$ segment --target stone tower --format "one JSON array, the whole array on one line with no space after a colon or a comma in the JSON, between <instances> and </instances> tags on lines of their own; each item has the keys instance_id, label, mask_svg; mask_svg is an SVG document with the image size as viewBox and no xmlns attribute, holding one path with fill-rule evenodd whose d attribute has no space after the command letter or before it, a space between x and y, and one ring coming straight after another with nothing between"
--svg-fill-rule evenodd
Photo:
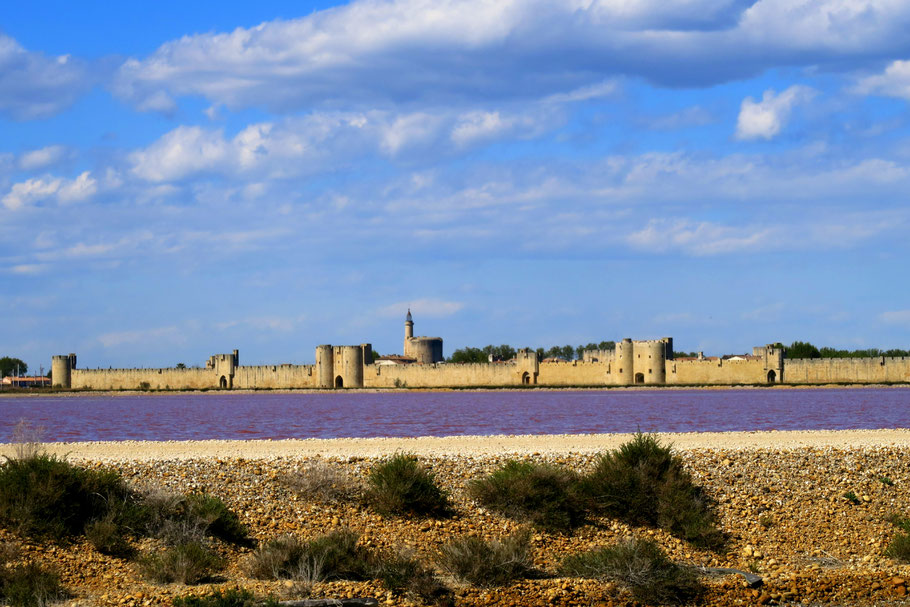
<instances>
[{"instance_id":1,"label":"stone tower","mask_svg":"<svg viewBox=\"0 0 910 607\"><path fill-rule=\"evenodd\" d=\"M413 337L413 330L414 324L410 310L408 308L405 324L405 334L404 349L407 350L408 346L408 340Z\"/></svg>"},{"instance_id":2,"label":"stone tower","mask_svg":"<svg viewBox=\"0 0 910 607\"><path fill-rule=\"evenodd\" d=\"M405 323L404 356L415 359L418 364L431 364L444 361L442 339L438 337L415 337L413 329L414 324L410 309L408 309Z\"/></svg>"},{"instance_id":3,"label":"stone tower","mask_svg":"<svg viewBox=\"0 0 910 607\"><path fill-rule=\"evenodd\" d=\"M72 372L76 367L76 353L71 353L67 355L56 355L52 356L52 370L51 368L52 385L67 389L72 388Z\"/></svg>"}]
</instances>

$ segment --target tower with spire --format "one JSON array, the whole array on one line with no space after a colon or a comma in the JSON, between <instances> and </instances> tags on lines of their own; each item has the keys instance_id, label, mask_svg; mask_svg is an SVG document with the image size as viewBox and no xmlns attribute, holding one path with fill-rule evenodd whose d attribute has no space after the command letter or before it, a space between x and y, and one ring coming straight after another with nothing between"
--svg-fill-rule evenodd
<instances>
[{"instance_id":1,"label":"tower with spire","mask_svg":"<svg viewBox=\"0 0 910 607\"><path fill-rule=\"evenodd\" d=\"M431 364L444 361L442 345L442 339L438 337L415 337L413 328L414 324L412 315L409 307L405 322L404 353L405 357L414 359L417 363L426 364Z\"/></svg>"}]
</instances>

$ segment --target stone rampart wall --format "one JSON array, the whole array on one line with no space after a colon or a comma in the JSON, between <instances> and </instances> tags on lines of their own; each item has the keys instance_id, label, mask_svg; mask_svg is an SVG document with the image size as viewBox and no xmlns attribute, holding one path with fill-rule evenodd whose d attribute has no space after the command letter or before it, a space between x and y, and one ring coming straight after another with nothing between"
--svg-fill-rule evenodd
<instances>
[{"instance_id":1,"label":"stone rampart wall","mask_svg":"<svg viewBox=\"0 0 910 607\"><path fill-rule=\"evenodd\" d=\"M910 357L875 357L868 358L791 359L786 359L784 363L785 367L784 380L788 383L829 383L852 382L862 383L885 382L910 382Z\"/></svg>"},{"instance_id":2,"label":"stone rampart wall","mask_svg":"<svg viewBox=\"0 0 910 607\"><path fill-rule=\"evenodd\" d=\"M427 365L369 365L365 367L364 378L364 386L368 388L414 387L479 387L520 385L522 381L523 366L506 363L471 363L467 364L442 363Z\"/></svg>"},{"instance_id":3,"label":"stone rampart wall","mask_svg":"<svg viewBox=\"0 0 910 607\"><path fill-rule=\"evenodd\" d=\"M147 382L150 389L191 389L214 388L218 386L215 372L211 369L193 369L160 368L162 369L75 369L71 371L72 388L77 389L115 390L125 389L127 390L140 389L143 382Z\"/></svg>"},{"instance_id":4,"label":"stone rampart wall","mask_svg":"<svg viewBox=\"0 0 910 607\"><path fill-rule=\"evenodd\" d=\"M316 374L315 365L297 365L285 364L283 365L241 366L236 368L233 383L233 388L240 389L275 389L314 388L318 387L318 379Z\"/></svg>"},{"instance_id":5,"label":"stone rampart wall","mask_svg":"<svg viewBox=\"0 0 910 607\"><path fill-rule=\"evenodd\" d=\"M610 362L586 362L577 360L566 362L541 362L538 381L538 385L563 386L591 386L611 384L614 380L607 372Z\"/></svg>"},{"instance_id":6,"label":"stone rampart wall","mask_svg":"<svg viewBox=\"0 0 910 607\"><path fill-rule=\"evenodd\" d=\"M769 382L768 373L763 360L725 360L681 361L671 360L666 362L666 384L752 384L775 383L780 382L779 372L775 371L775 382ZM785 381L790 381L789 377L785 377Z\"/></svg>"}]
</instances>

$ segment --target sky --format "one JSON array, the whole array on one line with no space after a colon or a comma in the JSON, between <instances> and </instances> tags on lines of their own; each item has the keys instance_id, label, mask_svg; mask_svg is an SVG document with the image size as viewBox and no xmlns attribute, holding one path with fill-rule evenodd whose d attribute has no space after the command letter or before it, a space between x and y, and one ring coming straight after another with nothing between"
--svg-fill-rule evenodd
<instances>
[{"instance_id":1,"label":"sky","mask_svg":"<svg viewBox=\"0 0 910 607\"><path fill-rule=\"evenodd\" d=\"M673 336L677 350L722 354L748 352L754 345L799 340L840 348L910 348L910 36L910 4L901 0L381 0L281 2L157 3L34 1L0 10L0 353L48 370L53 354L77 352L80 367L201 365L209 355L239 349L241 364L312 363L316 344L371 344L381 353L401 353L404 316L411 307L417 334L444 337L446 356L456 348L504 343L532 347Z\"/></svg>"}]
</instances>

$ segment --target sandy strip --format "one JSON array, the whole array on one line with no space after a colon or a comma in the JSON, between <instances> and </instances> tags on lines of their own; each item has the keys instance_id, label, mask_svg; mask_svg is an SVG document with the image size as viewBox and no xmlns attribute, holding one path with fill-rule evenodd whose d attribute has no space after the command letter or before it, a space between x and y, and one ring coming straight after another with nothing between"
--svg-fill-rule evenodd
<instances>
[{"instance_id":1,"label":"sandy strip","mask_svg":"<svg viewBox=\"0 0 910 607\"><path fill-rule=\"evenodd\" d=\"M274 440L148 441L49 443L45 446L48 452L76 459L99 461L139 461L210 458L231 458L266 459L276 457L377 457L401 451L427 456L459 455L464 456L482 456L508 454L533 454L592 453L616 447L629 439L629 434L593 434L587 435L458 436L440 437L340 439ZM698 433L668 433L660 435L662 440L669 441L680 450L711 448L736 449L783 449L807 447L857 448L883 446L910 447L910 429L889 429L883 430L792 431ZM0 455L13 455L12 445L0 444Z\"/></svg>"}]
</instances>

